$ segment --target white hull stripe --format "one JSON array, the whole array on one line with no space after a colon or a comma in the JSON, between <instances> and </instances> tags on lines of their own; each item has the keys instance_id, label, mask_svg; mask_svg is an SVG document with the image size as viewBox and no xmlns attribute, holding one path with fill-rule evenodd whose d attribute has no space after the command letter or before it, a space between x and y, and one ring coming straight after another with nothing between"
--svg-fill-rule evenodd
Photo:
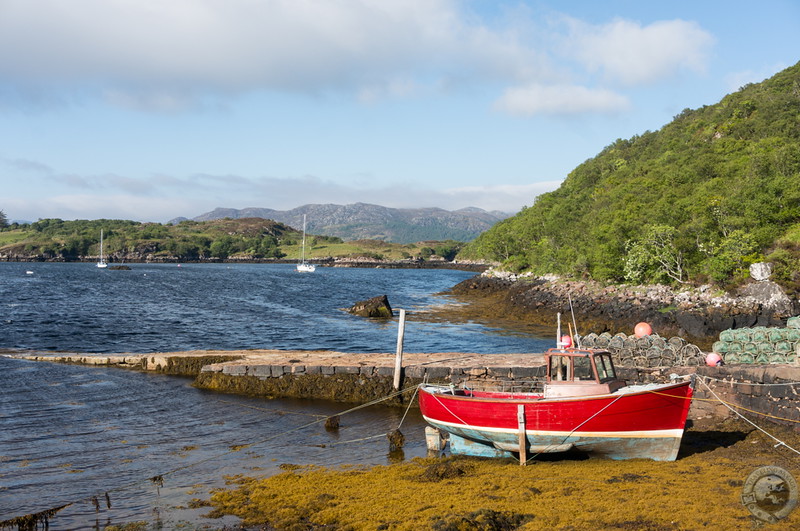
<instances>
[{"instance_id":1,"label":"white hull stripe","mask_svg":"<svg viewBox=\"0 0 800 531\"><path fill-rule=\"evenodd\" d=\"M544 430L526 429L526 434L535 436L576 437L621 438L681 438L685 430L682 429L613 431L593 432L579 430L575 431L552 431ZM440 421L424 416L423 418L430 424L456 428L461 430L465 429L488 433L508 434L515 435L519 433L519 429L510 429L470 425Z\"/></svg>"}]
</instances>

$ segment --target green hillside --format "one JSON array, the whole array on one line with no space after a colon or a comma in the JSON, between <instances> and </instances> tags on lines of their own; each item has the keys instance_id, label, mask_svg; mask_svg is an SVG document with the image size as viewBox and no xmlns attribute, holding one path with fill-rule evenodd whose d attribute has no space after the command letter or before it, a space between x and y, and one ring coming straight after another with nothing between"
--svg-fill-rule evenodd
<instances>
[{"instance_id":1,"label":"green hillside","mask_svg":"<svg viewBox=\"0 0 800 531\"><path fill-rule=\"evenodd\" d=\"M228 219L201 222L186 220L176 224L143 223L123 220L77 220L45 219L29 224L0 225L0 260L35 260L68 261L95 260L99 254L101 228L104 233L104 253L109 260L116 263L136 261L273 260L295 260L300 257L302 233L282 223L260 218ZM413 257L425 260L435 256L451 260L463 245L458 241L423 241L412 244L401 244L372 240L361 240L346 242L335 236L307 235L306 257L312 259L343 258L364 258L384 260L401 260Z\"/></svg>"},{"instance_id":2,"label":"green hillside","mask_svg":"<svg viewBox=\"0 0 800 531\"><path fill-rule=\"evenodd\" d=\"M792 289L798 286L800 266L800 63L761 83L747 85L714 105L683 111L661 130L614 142L595 157L574 168L558 190L539 196L531 207L499 223L468 245L459 257L502 261L507 269L615 282L710 283L728 287L744 279L749 264L766 259L775 263L777 280Z\"/></svg>"}]
</instances>

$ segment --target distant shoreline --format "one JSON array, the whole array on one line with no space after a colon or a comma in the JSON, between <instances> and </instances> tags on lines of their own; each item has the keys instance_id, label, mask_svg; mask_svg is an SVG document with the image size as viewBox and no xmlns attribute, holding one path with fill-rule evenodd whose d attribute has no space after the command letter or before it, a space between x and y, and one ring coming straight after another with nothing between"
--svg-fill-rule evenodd
<instances>
[{"instance_id":1,"label":"distant shoreline","mask_svg":"<svg viewBox=\"0 0 800 531\"><path fill-rule=\"evenodd\" d=\"M362 258L332 258L306 260L319 267L385 268L390 269L451 269L469 271L480 273L490 268L491 264L477 262L434 260L381 260ZM170 257L161 259L127 259L121 262L109 261L109 266L131 265L138 264L297 264L297 259L222 259L216 258L192 260L183 260ZM0 262L13 263L83 263L90 264L97 261L94 259L72 260L56 259L5 257L0 256Z\"/></svg>"}]
</instances>

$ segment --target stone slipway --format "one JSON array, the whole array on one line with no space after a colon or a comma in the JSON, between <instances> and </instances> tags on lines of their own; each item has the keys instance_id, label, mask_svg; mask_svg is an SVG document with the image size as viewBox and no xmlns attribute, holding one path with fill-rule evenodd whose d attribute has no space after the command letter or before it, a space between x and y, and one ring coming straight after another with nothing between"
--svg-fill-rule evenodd
<instances>
[{"instance_id":1,"label":"stone slipway","mask_svg":"<svg viewBox=\"0 0 800 531\"><path fill-rule=\"evenodd\" d=\"M229 351L208 350L204 351L186 351L143 354L131 353L105 354L0 351L1 354L20 359L87 365L98 365L145 370L196 377L199 373L218 373L236 376L279 377L286 375L317 374L357 374L365 376L394 376L395 353L347 353L332 351L277 350L251 350ZM446 353L404 353L402 366L406 377L440 379L445 377L482 376L486 375L514 379L537 376L544 362L543 354L483 354L450 352Z\"/></svg>"},{"instance_id":2,"label":"stone slipway","mask_svg":"<svg viewBox=\"0 0 800 531\"><path fill-rule=\"evenodd\" d=\"M259 396L325 399L348 402L365 402L386 397L394 393L395 353L346 353L331 351L274 350L218 351L210 350L139 354L131 353L101 354L0 351L0 354L22 359L86 365L109 366L194 377L196 387L226 392ZM545 374L543 354L485 354L448 352L444 353L403 353L401 388L408 391L397 400L401 403L413 395L415 385L424 381L447 383L457 383L469 378L528 380Z\"/></svg>"},{"instance_id":3,"label":"stone slipway","mask_svg":"<svg viewBox=\"0 0 800 531\"><path fill-rule=\"evenodd\" d=\"M220 373L234 376L279 377L286 375L353 375L394 377L395 354L385 353L345 353L330 351L247 351L241 359L203 366L202 372ZM435 380L448 379L459 381L466 377L490 376L516 379L537 376L544 362L542 354L484 354L452 353L404 353L402 361L403 369L406 378Z\"/></svg>"}]
</instances>

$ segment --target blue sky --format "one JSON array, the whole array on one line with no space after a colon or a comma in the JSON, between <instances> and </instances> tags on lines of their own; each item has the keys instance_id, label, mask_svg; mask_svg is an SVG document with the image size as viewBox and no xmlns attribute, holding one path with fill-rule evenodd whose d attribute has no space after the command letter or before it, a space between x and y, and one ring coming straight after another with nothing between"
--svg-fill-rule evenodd
<instances>
[{"instance_id":1,"label":"blue sky","mask_svg":"<svg viewBox=\"0 0 800 531\"><path fill-rule=\"evenodd\" d=\"M373 203L393 207L480 208L513 212L532 204L537 194L557 188L572 169L616 140L659 129L683 109L713 104L748 82L758 82L800 61L800 1L763 0L759 3L709 0L658 2L627 1L259 0L1 0L0 5L0 207L11 220L114 218L163 222L179 216L193 217L217 207L290 209L308 203Z\"/></svg>"}]
</instances>

